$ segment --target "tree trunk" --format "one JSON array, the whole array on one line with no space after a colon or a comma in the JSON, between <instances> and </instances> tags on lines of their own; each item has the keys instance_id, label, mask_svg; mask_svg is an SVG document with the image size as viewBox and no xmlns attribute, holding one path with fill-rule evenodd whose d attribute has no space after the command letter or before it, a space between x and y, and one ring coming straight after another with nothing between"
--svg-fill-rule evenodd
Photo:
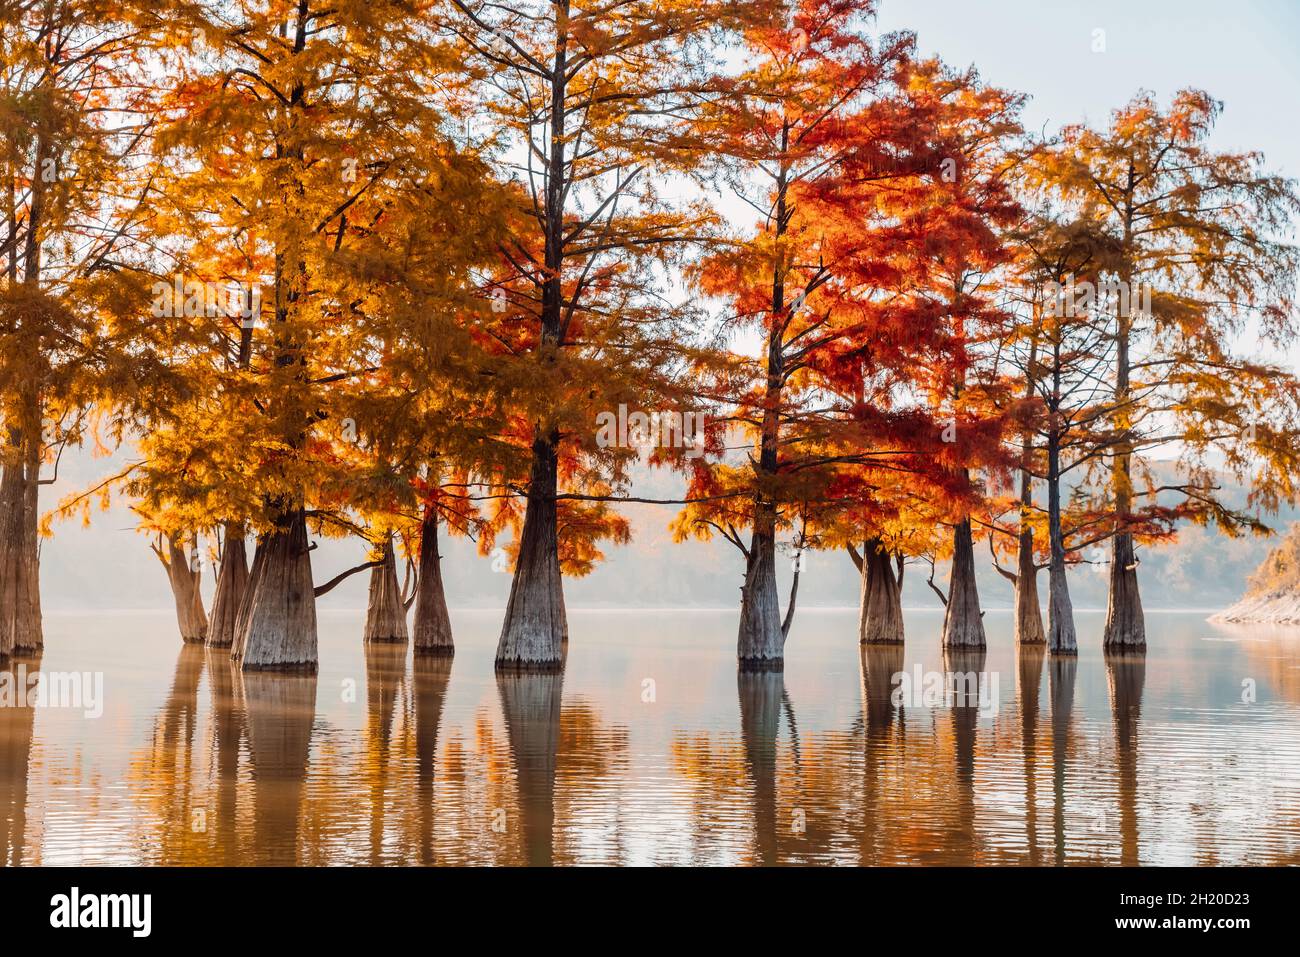
<instances>
[{"instance_id":1,"label":"tree trunk","mask_svg":"<svg viewBox=\"0 0 1300 957\"><path fill-rule=\"evenodd\" d=\"M201 591L201 569L192 566L196 545L192 547L188 555L183 541L170 534L167 538L167 554L159 556L166 568L173 596L179 632L185 643L201 643L206 640L208 631L208 619L203 607Z\"/></svg>"},{"instance_id":2,"label":"tree trunk","mask_svg":"<svg viewBox=\"0 0 1300 957\"><path fill-rule=\"evenodd\" d=\"M496 656L496 669L509 671L554 671L563 668L567 630L557 539L557 455L555 439L537 439L533 445L533 460L524 523L520 539L519 554Z\"/></svg>"},{"instance_id":3,"label":"tree trunk","mask_svg":"<svg viewBox=\"0 0 1300 957\"><path fill-rule=\"evenodd\" d=\"M454 643L441 573L440 556L438 552L438 517L436 509L428 508L425 514L421 529L421 539L414 618L414 651L416 655L425 655L451 657L454 653Z\"/></svg>"},{"instance_id":4,"label":"tree trunk","mask_svg":"<svg viewBox=\"0 0 1300 957\"><path fill-rule=\"evenodd\" d=\"M742 592L738 641L738 657L741 670L783 670L784 635L780 613L775 567L775 508L766 503L758 503L755 509L756 516Z\"/></svg>"},{"instance_id":5,"label":"tree trunk","mask_svg":"<svg viewBox=\"0 0 1300 957\"><path fill-rule=\"evenodd\" d=\"M1146 649L1144 616L1139 592L1135 557L1131 534L1124 532L1116 535L1113 541L1108 596L1108 604L1103 643L1106 653L1143 653Z\"/></svg>"},{"instance_id":6,"label":"tree trunk","mask_svg":"<svg viewBox=\"0 0 1300 957\"><path fill-rule=\"evenodd\" d=\"M243 526L236 523L226 523L220 565L210 618L207 641L210 647L224 648L233 646L238 625L239 613L249 582L249 575Z\"/></svg>"},{"instance_id":7,"label":"tree trunk","mask_svg":"<svg viewBox=\"0 0 1300 957\"><path fill-rule=\"evenodd\" d=\"M9 451L13 454L0 468L0 661L11 654L40 651L43 646L42 618L39 593L38 496L39 442L24 441L16 430Z\"/></svg>"},{"instance_id":8,"label":"tree trunk","mask_svg":"<svg viewBox=\"0 0 1300 957\"><path fill-rule=\"evenodd\" d=\"M259 548L254 563L263 562L254 577L242 658L244 670L297 670L315 672L318 666L316 609L305 516L299 507L285 515Z\"/></svg>"},{"instance_id":9,"label":"tree trunk","mask_svg":"<svg viewBox=\"0 0 1300 957\"><path fill-rule=\"evenodd\" d=\"M861 577L859 636L860 644L902 644L904 640L904 624L901 603L901 583L896 575L891 557L878 538L865 542L861 559Z\"/></svg>"},{"instance_id":10,"label":"tree trunk","mask_svg":"<svg viewBox=\"0 0 1300 957\"><path fill-rule=\"evenodd\" d=\"M233 642L231 648L231 658L237 660L242 659L245 649L254 596L265 568L266 548L268 537L264 532L256 537L254 556L248 579L239 605Z\"/></svg>"},{"instance_id":11,"label":"tree trunk","mask_svg":"<svg viewBox=\"0 0 1300 957\"><path fill-rule=\"evenodd\" d=\"M959 648L982 649L987 646L980 609L976 581L971 524L969 519L965 519L954 528L954 545L947 605L942 634L942 645L946 648Z\"/></svg>"},{"instance_id":12,"label":"tree trunk","mask_svg":"<svg viewBox=\"0 0 1300 957\"><path fill-rule=\"evenodd\" d=\"M1049 573L1049 652L1054 655L1077 655L1077 638L1066 572L1064 539L1061 518L1059 462L1059 438L1054 434L1049 436L1048 457L1048 511L1050 556Z\"/></svg>"},{"instance_id":13,"label":"tree trunk","mask_svg":"<svg viewBox=\"0 0 1300 957\"><path fill-rule=\"evenodd\" d=\"M409 637L406 619L406 611L402 598L391 534L385 541L382 563L371 570L367 615L363 640L371 642L406 643Z\"/></svg>"},{"instance_id":14,"label":"tree trunk","mask_svg":"<svg viewBox=\"0 0 1300 957\"><path fill-rule=\"evenodd\" d=\"M1016 614L1014 636L1017 644L1028 645L1043 644L1046 640L1037 586L1037 567L1035 561L1032 529L1026 528L1019 534L1018 565L1015 587Z\"/></svg>"},{"instance_id":15,"label":"tree trunk","mask_svg":"<svg viewBox=\"0 0 1300 957\"><path fill-rule=\"evenodd\" d=\"M1144 653L1146 648L1144 620L1136 572L1136 564L1131 533L1121 530L1113 539L1108 594L1108 606L1103 638L1103 649L1109 653ZM1130 429L1132 425L1130 408L1130 352L1131 318L1122 307L1117 309L1116 361L1116 407L1115 428L1121 432L1122 439L1112 467L1112 485L1117 523L1125 523L1132 505ZM1124 241L1126 250L1131 248L1133 210L1129 208L1126 215ZM1132 289L1132 269L1127 267L1121 277L1127 288Z\"/></svg>"}]
</instances>

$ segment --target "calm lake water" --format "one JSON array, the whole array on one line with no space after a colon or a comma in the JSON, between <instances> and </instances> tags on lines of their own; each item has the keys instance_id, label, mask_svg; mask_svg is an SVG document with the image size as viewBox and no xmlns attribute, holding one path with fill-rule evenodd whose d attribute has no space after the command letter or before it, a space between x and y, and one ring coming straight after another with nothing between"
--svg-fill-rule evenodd
<instances>
[{"instance_id":1,"label":"calm lake water","mask_svg":"<svg viewBox=\"0 0 1300 957\"><path fill-rule=\"evenodd\" d=\"M1009 612L988 611L989 650L984 657L945 660L938 643L940 612L909 612L907 646L859 654L853 610L799 610L782 675L736 675L733 611L570 611L570 652L564 675L497 678L492 669L500 611L453 613L458 649L454 662L413 660L405 648L362 647L360 613L321 612L321 671L315 678L238 673L225 655L180 645L170 613L49 615L42 671L103 671L104 713L98 720L66 708L0 708L0 851L8 864L1300 864L1300 629L1217 628L1198 614L1149 614L1146 660L1108 661L1100 654L1101 613L1079 614L1082 654L1064 663L1015 651ZM900 703L892 699L894 673L983 671L980 691L927 701L923 681Z\"/></svg>"}]
</instances>

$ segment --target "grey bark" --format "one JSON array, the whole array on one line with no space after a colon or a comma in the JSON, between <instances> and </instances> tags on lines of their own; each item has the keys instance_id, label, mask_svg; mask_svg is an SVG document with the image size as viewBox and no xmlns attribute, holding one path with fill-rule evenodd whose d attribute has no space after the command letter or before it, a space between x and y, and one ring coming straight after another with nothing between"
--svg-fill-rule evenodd
<instances>
[{"instance_id":1,"label":"grey bark","mask_svg":"<svg viewBox=\"0 0 1300 957\"><path fill-rule=\"evenodd\" d=\"M154 548L167 573L173 597L179 632L183 641L187 643L201 643L206 640L208 628L207 616L203 607L201 591L201 569L194 566L196 544L191 543L188 554L185 542L177 536L169 535L166 540L166 551Z\"/></svg>"},{"instance_id":2,"label":"grey bark","mask_svg":"<svg viewBox=\"0 0 1300 957\"><path fill-rule=\"evenodd\" d=\"M496 656L496 669L502 671L554 671L562 669L568 635L558 551L556 494L558 459L554 440L537 439L533 446L533 460L524 523L520 539L519 554Z\"/></svg>"},{"instance_id":3,"label":"grey bark","mask_svg":"<svg viewBox=\"0 0 1300 957\"><path fill-rule=\"evenodd\" d=\"M1049 652L1054 655L1077 655L1077 637L1066 573L1064 540L1061 515L1059 438L1053 429L1048 442L1048 510L1049 532Z\"/></svg>"},{"instance_id":4,"label":"grey bark","mask_svg":"<svg viewBox=\"0 0 1300 957\"><path fill-rule=\"evenodd\" d=\"M1109 653L1144 653L1146 648L1144 618L1138 584L1132 537L1128 531L1120 531L1112 541L1112 555L1108 588L1108 605L1103 637L1103 649ZM1120 305L1117 310L1115 401L1118 411L1116 426L1122 429L1129 428L1127 423L1131 370L1130 347L1132 319ZM1116 521L1123 523L1132 507L1131 477L1131 442L1124 440L1114 458L1112 483ZM1132 250L1134 213L1130 198L1125 210L1124 247L1127 256ZM1132 269L1126 267L1121 278L1131 290L1133 276Z\"/></svg>"},{"instance_id":5,"label":"grey bark","mask_svg":"<svg viewBox=\"0 0 1300 957\"><path fill-rule=\"evenodd\" d=\"M1113 538L1108 595L1108 604L1103 639L1104 650L1109 653L1143 653L1146 649L1144 615L1139 590L1136 570L1137 566L1131 533L1121 532Z\"/></svg>"},{"instance_id":6,"label":"grey bark","mask_svg":"<svg viewBox=\"0 0 1300 957\"><path fill-rule=\"evenodd\" d=\"M371 570L364 638L365 642L407 643L409 637L406 614L397 574L395 553L391 534L384 543L382 562Z\"/></svg>"},{"instance_id":7,"label":"grey bark","mask_svg":"<svg viewBox=\"0 0 1300 957\"><path fill-rule=\"evenodd\" d=\"M955 527L949 589L941 642L944 648L982 649L987 645L983 626L976 581L971 520L965 519Z\"/></svg>"},{"instance_id":8,"label":"grey bark","mask_svg":"<svg viewBox=\"0 0 1300 957\"><path fill-rule=\"evenodd\" d=\"M438 551L438 514L431 507L425 514L421 529L421 540L413 626L415 654L448 657L454 654L454 644L449 614L441 572L441 557Z\"/></svg>"},{"instance_id":9,"label":"grey bark","mask_svg":"<svg viewBox=\"0 0 1300 957\"><path fill-rule=\"evenodd\" d=\"M0 469L0 660L14 654L39 651L43 646L43 633L39 586L38 492L39 486L39 443L33 440L24 440L19 430L12 430L9 456Z\"/></svg>"},{"instance_id":10,"label":"grey bark","mask_svg":"<svg viewBox=\"0 0 1300 957\"><path fill-rule=\"evenodd\" d=\"M879 539L864 541L860 564L860 594L859 639L861 644L902 644L904 640L904 622L901 604L901 580L896 573L891 557Z\"/></svg>"},{"instance_id":11,"label":"grey bark","mask_svg":"<svg viewBox=\"0 0 1300 957\"><path fill-rule=\"evenodd\" d=\"M742 592L738 640L738 659L741 670L783 670L783 650L785 638L779 606L775 568L774 511L770 519L761 518L753 531Z\"/></svg>"},{"instance_id":12,"label":"grey bark","mask_svg":"<svg viewBox=\"0 0 1300 957\"><path fill-rule=\"evenodd\" d=\"M254 564L261 558L263 563L254 576L246 632L243 638L243 670L298 670L314 672L318 666L316 609L305 516L300 507L285 515L259 548Z\"/></svg>"},{"instance_id":13,"label":"grey bark","mask_svg":"<svg viewBox=\"0 0 1300 957\"><path fill-rule=\"evenodd\" d=\"M231 658L237 660L242 659L247 641L249 623L252 611L254 595L265 568L267 534L259 534L256 540L253 560L248 579L239 607L234 638L231 648Z\"/></svg>"},{"instance_id":14,"label":"grey bark","mask_svg":"<svg viewBox=\"0 0 1300 957\"><path fill-rule=\"evenodd\" d=\"M207 642L209 646L216 648L227 648L233 646L238 625L239 613L249 582L249 572L243 526L227 522L220 560L220 564L210 617Z\"/></svg>"}]
</instances>

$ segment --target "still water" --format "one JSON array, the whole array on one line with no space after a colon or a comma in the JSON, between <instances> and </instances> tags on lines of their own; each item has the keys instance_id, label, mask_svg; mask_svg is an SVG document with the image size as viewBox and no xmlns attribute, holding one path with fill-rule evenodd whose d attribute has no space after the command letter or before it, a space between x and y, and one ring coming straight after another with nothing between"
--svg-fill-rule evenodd
<instances>
[{"instance_id":1,"label":"still water","mask_svg":"<svg viewBox=\"0 0 1300 957\"><path fill-rule=\"evenodd\" d=\"M0 851L8 864L1144 864L1300 864L1300 629L1217 627L1195 614L1149 614L1147 658L1108 662L1099 652L1102 614L1079 614L1082 652L1077 661L1055 661L1013 647L1009 612L987 612L988 654L946 661L938 642L939 612L908 612L906 648L859 651L853 610L799 610L782 675L736 675L733 611L571 611L568 665L563 675L496 678L492 659L501 612L453 613L459 651L453 662L413 660L406 648L362 647L360 614L322 612L318 676L240 675L223 655L180 645L169 613L49 615L41 671L103 671L103 716L56 708L0 707ZM896 672L984 672L983 686L951 700L893 696Z\"/></svg>"}]
</instances>

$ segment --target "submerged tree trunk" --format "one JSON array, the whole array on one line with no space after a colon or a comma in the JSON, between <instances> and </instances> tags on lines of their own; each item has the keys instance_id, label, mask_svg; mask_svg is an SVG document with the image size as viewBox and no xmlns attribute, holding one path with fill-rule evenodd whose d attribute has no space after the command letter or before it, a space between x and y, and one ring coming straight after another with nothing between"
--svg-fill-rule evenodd
<instances>
[{"instance_id":1,"label":"submerged tree trunk","mask_svg":"<svg viewBox=\"0 0 1300 957\"><path fill-rule=\"evenodd\" d=\"M986 644L976 581L971 523L967 517L954 528L954 545L947 604L942 634L942 646L948 648L984 648Z\"/></svg>"},{"instance_id":2,"label":"submerged tree trunk","mask_svg":"<svg viewBox=\"0 0 1300 957\"><path fill-rule=\"evenodd\" d=\"M243 526L236 523L226 523L218 576L209 623L207 642L209 646L221 648L233 646L237 632L240 609L249 584L249 575Z\"/></svg>"},{"instance_id":3,"label":"submerged tree trunk","mask_svg":"<svg viewBox=\"0 0 1300 957\"><path fill-rule=\"evenodd\" d=\"M368 642L405 643L409 637L406 619L406 612L397 575L395 554L391 534L385 540L382 562L371 570L366 624L363 639Z\"/></svg>"},{"instance_id":4,"label":"submerged tree trunk","mask_svg":"<svg viewBox=\"0 0 1300 957\"><path fill-rule=\"evenodd\" d=\"M436 509L430 508L426 511L421 528L421 540L414 615L414 650L416 655L449 656L454 655L454 643L441 572L440 556L438 552L438 515Z\"/></svg>"},{"instance_id":5,"label":"submerged tree trunk","mask_svg":"<svg viewBox=\"0 0 1300 957\"><path fill-rule=\"evenodd\" d=\"M859 562L861 587L860 593L859 638L861 644L902 644L904 640L904 624L901 603L901 576L896 574L890 555L878 538L865 541Z\"/></svg>"},{"instance_id":6,"label":"submerged tree trunk","mask_svg":"<svg viewBox=\"0 0 1300 957\"><path fill-rule=\"evenodd\" d=\"M1108 596L1108 604L1103 643L1105 651L1116 653L1140 653L1146 650L1144 616L1139 591L1136 569L1137 565L1131 534L1126 532L1116 535L1113 541Z\"/></svg>"},{"instance_id":7,"label":"submerged tree trunk","mask_svg":"<svg viewBox=\"0 0 1300 957\"><path fill-rule=\"evenodd\" d=\"M39 539L38 534L39 442L22 440L21 434L14 430L10 450L12 457L0 464L0 660L15 653L40 651L44 645L39 589Z\"/></svg>"},{"instance_id":8,"label":"submerged tree trunk","mask_svg":"<svg viewBox=\"0 0 1300 957\"><path fill-rule=\"evenodd\" d=\"M1033 530L1025 527L1020 533L1018 548L1018 564L1015 582L1015 595L1016 609L1014 637L1017 644L1029 645L1042 644L1046 641L1037 586L1037 568L1034 555Z\"/></svg>"},{"instance_id":9,"label":"submerged tree trunk","mask_svg":"<svg viewBox=\"0 0 1300 957\"><path fill-rule=\"evenodd\" d=\"M767 503L759 503L755 508L756 518L747 561L746 577L742 590L738 639L738 658L741 670L781 670L783 666L784 635L780 613L775 567L775 508Z\"/></svg>"},{"instance_id":10,"label":"submerged tree trunk","mask_svg":"<svg viewBox=\"0 0 1300 957\"><path fill-rule=\"evenodd\" d=\"M1059 461L1059 442L1053 435L1049 440L1048 458L1049 538L1050 555L1049 574L1049 651L1054 655L1077 655L1077 638L1066 572L1064 539L1061 519Z\"/></svg>"},{"instance_id":11,"label":"submerged tree trunk","mask_svg":"<svg viewBox=\"0 0 1300 957\"><path fill-rule=\"evenodd\" d=\"M1128 531L1121 531L1113 537L1108 593L1108 606L1103 638L1104 651L1124 653L1146 652L1144 618L1139 591L1132 537ZM1117 411L1114 424L1123 437L1112 466L1112 488L1117 522L1124 523L1132 506L1131 459L1130 366L1131 318L1121 306L1117 311L1115 400ZM1125 248L1130 247L1133 233L1132 221L1133 213L1129 208L1125 222ZM1122 278L1128 288L1132 288L1132 270L1126 270Z\"/></svg>"},{"instance_id":12,"label":"submerged tree trunk","mask_svg":"<svg viewBox=\"0 0 1300 957\"><path fill-rule=\"evenodd\" d=\"M497 670L550 671L562 669L568 634L558 550L557 525L557 459L556 439L535 440L527 504L517 563L496 656Z\"/></svg>"},{"instance_id":13,"label":"submerged tree trunk","mask_svg":"<svg viewBox=\"0 0 1300 957\"><path fill-rule=\"evenodd\" d=\"M208 619L203 607L201 591L201 568L197 567L197 543L192 544L188 555L183 540L173 535L168 535L166 541L167 550L165 554L158 546L154 550L167 572L173 596L178 626L183 643L200 643L206 641L208 630Z\"/></svg>"},{"instance_id":14,"label":"submerged tree trunk","mask_svg":"<svg viewBox=\"0 0 1300 957\"><path fill-rule=\"evenodd\" d=\"M253 599L265 565L267 534L259 534L256 539L254 557L242 598L239 604L233 643L231 647L231 658L237 660L243 657L248 634L248 627L253 605Z\"/></svg>"},{"instance_id":15,"label":"submerged tree trunk","mask_svg":"<svg viewBox=\"0 0 1300 957\"><path fill-rule=\"evenodd\" d=\"M299 507L281 517L279 524L259 546L256 556L246 631L242 639L243 670L298 670L315 672L318 666L315 597L304 512Z\"/></svg>"}]
</instances>

